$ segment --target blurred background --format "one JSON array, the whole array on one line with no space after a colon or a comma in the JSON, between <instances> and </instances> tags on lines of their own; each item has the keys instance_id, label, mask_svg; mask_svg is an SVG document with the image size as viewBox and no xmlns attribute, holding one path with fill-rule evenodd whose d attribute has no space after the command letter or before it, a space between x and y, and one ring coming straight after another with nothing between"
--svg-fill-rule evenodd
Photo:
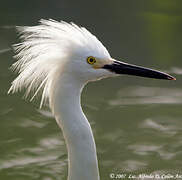
<instances>
[{"instance_id":1,"label":"blurred background","mask_svg":"<svg viewBox=\"0 0 182 180\"><path fill-rule=\"evenodd\" d=\"M31 25L37 25L40 18L70 21L85 27L98 37L107 48L113 58L127 62L145 66L167 72L176 77L178 81L166 81L124 76L113 78L91 83L86 86L82 95L82 105L93 129L97 147L101 179L109 180L109 173L124 173L128 174L149 173L182 173L182 82L182 49L182 0L176 0L136 0L91 0L76 0L42 0L20 1L1 0L0 13L0 124L0 180L56 180L61 179L66 180L67 174L67 152L62 134L55 121L48 109L39 110L39 100L32 103L22 99L23 94L6 95L11 82L16 76L8 69L14 61L11 45L19 40L14 26Z\"/></svg>"}]
</instances>

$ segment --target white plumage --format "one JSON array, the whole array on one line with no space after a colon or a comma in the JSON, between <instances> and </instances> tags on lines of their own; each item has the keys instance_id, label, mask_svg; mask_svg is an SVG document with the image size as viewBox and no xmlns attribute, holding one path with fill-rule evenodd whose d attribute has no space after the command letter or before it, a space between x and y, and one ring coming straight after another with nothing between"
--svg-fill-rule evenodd
<instances>
[{"instance_id":1,"label":"white plumage","mask_svg":"<svg viewBox=\"0 0 182 180\"><path fill-rule=\"evenodd\" d=\"M17 27L22 42L13 46L17 55L14 57L19 60L13 64L12 68L18 71L20 75L13 81L9 92L15 92L23 90L21 89L26 89L26 98L31 92L33 95L31 100L42 90L42 98L40 108L45 100L49 98L51 84L53 80L58 69L64 68L64 64L69 60L77 61L77 57L90 56L94 55L94 56L102 58L110 58L109 53L99 40L87 30L83 27L80 27L73 23L67 23L63 21L59 22L52 20L40 20L40 25L32 27Z\"/></svg>"}]
</instances>

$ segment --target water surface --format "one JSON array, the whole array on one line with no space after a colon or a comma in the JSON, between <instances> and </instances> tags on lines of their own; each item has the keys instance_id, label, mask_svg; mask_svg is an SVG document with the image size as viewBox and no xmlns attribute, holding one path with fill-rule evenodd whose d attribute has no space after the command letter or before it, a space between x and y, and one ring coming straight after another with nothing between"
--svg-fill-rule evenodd
<instances>
[{"instance_id":1,"label":"water surface","mask_svg":"<svg viewBox=\"0 0 182 180\"><path fill-rule=\"evenodd\" d=\"M165 2L156 0L146 1L141 0L135 1L103 1L69 1L64 0L44 1L26 1L20 1L2 2L0 8L0 80L1 84L0 91L0 180L57 180L61 179L66 180L67 174L67 152L62 134L49 110L45 109L40 110L38 101L31 103L22 99L23 94L7 95L7 91L15 75L8 69L13 62L11 44L18 42L15 25L35 25L40 18L51 18L59 20L73 21L88 28L93 33L106 45L113 57L127 62L159 69L170 73L176 77L178 81L165 81L123 76L90 83L85 88L82 95L82 103L84 111L90 121L96 141L100 169L101 179L110 180L109 173L125 173L129 174L150 173L182 173L182 82L181 76L182 72L181 30L182 26L182 2L177 0L166 0Z\"/></svg>"}]
</instances>

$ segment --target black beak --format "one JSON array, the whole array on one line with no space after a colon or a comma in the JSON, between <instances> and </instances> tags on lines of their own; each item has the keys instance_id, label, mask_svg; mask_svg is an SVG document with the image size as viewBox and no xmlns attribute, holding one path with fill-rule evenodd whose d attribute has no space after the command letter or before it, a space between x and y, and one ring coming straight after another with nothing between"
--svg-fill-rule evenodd
<instances>
[{"instance_id":1,"label":"black beak","mask_svg":"<svg viewBox=\"0 0 182 180\"><path fill-rule=\"evenodd\" d=\"M176 80L177 79L173 77L168 74L155 70L143 67L138 66L125 63L114 60L112 64L108 64L103 66L103 68L108 70L114 73L119 74L123 74L139 76L143 77L159 79L174 80Z\"/></svg>"}]
</instances>

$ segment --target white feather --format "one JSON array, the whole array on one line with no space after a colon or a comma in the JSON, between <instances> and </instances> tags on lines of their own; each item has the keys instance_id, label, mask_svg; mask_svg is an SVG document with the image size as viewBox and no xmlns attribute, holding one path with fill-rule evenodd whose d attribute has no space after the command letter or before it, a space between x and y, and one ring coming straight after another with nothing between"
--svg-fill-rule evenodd
<instances>
[{"instance_id":1,"label":"white feather","mask_svg":"<svg viewBox=\"0 0 182 180\"><path fill-rule=\"evenodd\" d=\"M12 69L16 70L19 74L17 78L13 81L11 86L8 92L14 93L23 89L27 92L25 94L26 98L31 92L33 92L32 101L42 89L42 98L40 106L42 106L45 101L49 99L50 90L53 79L57 70L61 69L65 61L71 60L70 56L71 57L74 53L75 55L92 53L97 56L101 55L106 57L110 57L109 53L99 40L93 35L83 27L79 27L73 23L67 23L63 21L59 22L52 20L40 20L40 25L35 26L31 27L17 27L18 32L20 33L21 43L14 45L14 49L17 54L15 57L18 61L12 65Z\"/></svg>"}]
</instances>

